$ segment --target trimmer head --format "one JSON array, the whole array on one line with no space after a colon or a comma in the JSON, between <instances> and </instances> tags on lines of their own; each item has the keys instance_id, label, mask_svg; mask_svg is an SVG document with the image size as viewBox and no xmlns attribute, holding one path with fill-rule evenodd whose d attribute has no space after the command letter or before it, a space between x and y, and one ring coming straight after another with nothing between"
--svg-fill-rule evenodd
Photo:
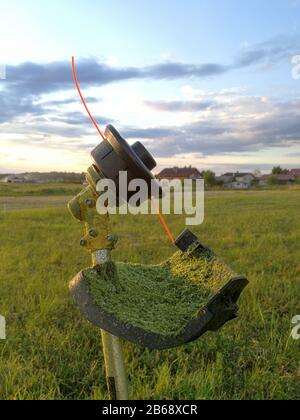
<instances>
[{"instance_id":1,"label":"trimmer head","mask_svg":"<svg viewBox=\"0 0 300 420\"><path fill-rule=\"evenodd\" d=\"M149 194L151 190L151 185L155 182L155 178L151 172L156 166L156 162L152 156L142 143L136 142L132 147L128 143L112 125L108 125L103 136L107 139L99 144L91 153L96 168L102 173L105 178L112 180L117 184L119 179L119 173L122 171L127 173L128 182L134 179L141 179L147 182ZM160 195L162 194L159 187L157 184L157 189ZM128 198L130 198L130 194L129 192Z\"/></svg>"},{"instance_id":2,"label":"trimmer head","mask_svg":"<svg viewBox=\"0 0 300 420\"><path fill-rule=\"evenodd\" d=\"M208 331L216 331L226 323L236 318L238 311L237 301L248 282L245 277L237 275L221 261L189 231L185 231L175 243L179 249L169 260L158 266L107 263L103 265L80 272L71 282L70 289L75 301L81 312L89 321L98 327L118 337L135 343L143 347L154 349L164 349L176 347L195 340Z\"/></svg>"}]
</instances>

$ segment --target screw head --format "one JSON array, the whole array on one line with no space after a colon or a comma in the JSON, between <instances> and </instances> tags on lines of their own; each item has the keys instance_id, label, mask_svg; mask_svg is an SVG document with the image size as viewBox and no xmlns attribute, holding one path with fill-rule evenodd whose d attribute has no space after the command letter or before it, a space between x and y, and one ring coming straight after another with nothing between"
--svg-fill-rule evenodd
<instances>
[{"instance_id":1,"label":"screw head","mask_svg":"<svg viewBox=\"0 0 300 420\"><path fill-rule=\"evenodd\" d=\"M91 208L95 206L95 200L91 199L87 199L85 202L88 207Z\"/></svg>"},{"instance_id":2,"label":"screw head","mask_svg":"<svg viewBox=\"0 0 300 420\"><path fill-rule=\"evenodd\" d=\"M89 232L89 234L92 238L96 238L97 236L98 235L96 230L95 229L91 229Z\"/></svg>"}]
</instances>

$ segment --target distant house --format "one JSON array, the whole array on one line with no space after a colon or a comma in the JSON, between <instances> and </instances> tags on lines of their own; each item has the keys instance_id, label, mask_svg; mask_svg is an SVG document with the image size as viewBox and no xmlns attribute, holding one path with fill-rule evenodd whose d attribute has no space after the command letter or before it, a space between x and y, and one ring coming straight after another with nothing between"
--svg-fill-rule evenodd
<instances>
[{"instance_id":1,"label":"distant house","mask_svg":"<svg viewBox=\"0 0 300 420\"><path fill-rule=\"evenodd\" d=\"M174 180L181 180L190 179L194 180L202 178L201 174L198 169L190 167L181 168L177 167L173 167L175 168L167 168L161 171L157 176L158 179L163 180L161 179Z\"/></svg>"},{"instance_id":2,"label":"distant house","mask_svg":"<svg viewBox=\"0 0 300 420\"><path fill-rule=\"evenodd\" d=\"M22 183L26 182L25 178L22 176L14 175L10 175L4 178L4 182L9 183Z\"/></svg>"},{"instance_id":3,"label":"distant house","mask_svg":"<svg viewBox=\"0 0 300 420\"><path fill-rule=\"evenodd\" d=\"M55 172L47 172L43 173L35 172L28 172L16 175L12 174L6 177L5 182L19 182L17 183L24 182L34 184L46 184L53 183L51 184L64 183L75 183L81 184L84 179L84 174L79 173Z\"/></svg>"},{"instance_id":4,"label":"distant house","mask_svg":"<svg viewBox=\"0 0 300 420\"><path fill-rule=\"evenodd\" d=\"M24 176L26 180L28 183L39 184L59 183L63 183L65 180L63 174L55 172L45 173L39 173L35 172L37 173L25 173Z\"/></svg>"},{"instance_id":5,"label":"distant house","mask_svg":"<svg viewBox=\"0 0 300 420\"><path fill-rule=\"evenodd\" d=\"M268 179L272 176L270 175L262 175L259 179L259 185L262 186L266 186L268 183Z\"/></svg>"},{"instance_id":6,"label":"distant house","mask_svg":"<svg viewBox=\"0 0 300 420\"><path fill-rule=\"evenodd\" d=\"M295 183L296 182L296 178L294 175L288 174L281 174L275 175L272 174L268 175L264 175L260 178L259 183L260 186L264 186L268 185L271 179L274 179L276 183L280 184L281 185L291 185Z\"/></svg>"},{"instance_id":7,"label":"distant house","mask_svg":"<svg viewBox=\"0 0 300 420\"><path fill-rule=\"evenodd\" d=\"M294 176L296 178L300 178L300 169L293 169L289 171L289 175Z\"/></svg>"},{"instance_id":8,"label":"distant house","mask_svg":"<svg viewBox=\"0 0 300 420\"><path fill-rule=\"evenodd\" d=\"M252 185L253 181L255 180L255 176L251 173L243 173L238 172L234 173L226 173L218 178L218 181L221 181L226 188L239 189L249 189Z\"/></svg>"},{"instance_id":9,"label":"distant house","mask_svg":"<svg viewBox=\"0 0 300 420\"><path fill-rule=\"evenodd\" d=\"M217 180L221 182L225 185L229 185L228 184L233 182L235 178L235 173L227 173L223 175L218 177Z\"/></svg>"},{"instance_id":10,"label":"distant house","mask_svg":"<svg viewBox=\"0 0 300 420\"><path fill-rule=\"evenodd\" d=\"M281 174L276 176L278 182L282 184L286 184L290 185L294 183L295 183L295 176L291 175L289 175Z\"/></svg>"}]
</instances>

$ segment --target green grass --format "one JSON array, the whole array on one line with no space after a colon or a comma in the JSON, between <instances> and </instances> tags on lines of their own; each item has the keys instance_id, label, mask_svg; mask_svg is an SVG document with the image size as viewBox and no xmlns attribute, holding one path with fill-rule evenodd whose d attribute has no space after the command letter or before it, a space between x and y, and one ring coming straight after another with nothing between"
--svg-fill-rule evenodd
<instances>
[{"instance_id":1,"label":"green grass","mask_svg":"<svg viewBox=\"0 0 300 420\"><path fill-rule=\"evenodd\" d=\"M177 349L160 352L142 349L130 343L124 344L131 399L298 399L300 395L300 343L290 338L292 317L300 313L300 219L299 215L300 191L271 191L255 193L221 194L208 195L206 203L206 219L203 225L194 229L196 234L236 271L247 275L251 283L241 299L240 318L217 333L209 333L197 342ZM0 313L7 317L7 342L0 342L0 399L107 399L100 335L99 331L81 318L68 293L68 283L75 274L90 263L89 255L84 253L77 243L81 237L81 226L71 218L64 208L0 212L1 237L0 249ZM117 216L112 219L114 230L121 238L114 254L115 260L136 263L158 263L172 255L174 251L155 216ZM184 229L184 219L178 216L167 218L174 236Z\"/></svg>"},{"instance_id":2,"label":"green grass","mask_svg":"<svg viewBox=\"0 0 300 420\"><path fill-rule=\"evenodd\" d=\"M65 183L57 184L26 184L0 183L0 197L16 197L31 196L35 197L46 196L60 196L69 195L69 196L78 194L83 187L79 184L71 184Z\"/></svg>"}]
</instances>

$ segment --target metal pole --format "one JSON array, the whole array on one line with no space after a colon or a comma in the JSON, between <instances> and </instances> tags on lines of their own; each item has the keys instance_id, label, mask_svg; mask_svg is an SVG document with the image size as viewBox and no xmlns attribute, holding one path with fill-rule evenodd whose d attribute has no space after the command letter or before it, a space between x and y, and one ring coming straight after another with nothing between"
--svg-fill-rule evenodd
<instances>
[{"instance_id":1,"label":"metal pole","mask_svg":"<svg viewBox=\"0 0 300 420\"><path fill-rule=\"evenodd\" d=\"M123 353L122 344L120 339L102 330L101 330L103 350L106 370L107 385L109 394L110 400L128 400L128 390L124 358ZM99 250L92 254L93 265L103 264L110 261L111 255L109 250Z\"/></svg>"}]
</instances>

